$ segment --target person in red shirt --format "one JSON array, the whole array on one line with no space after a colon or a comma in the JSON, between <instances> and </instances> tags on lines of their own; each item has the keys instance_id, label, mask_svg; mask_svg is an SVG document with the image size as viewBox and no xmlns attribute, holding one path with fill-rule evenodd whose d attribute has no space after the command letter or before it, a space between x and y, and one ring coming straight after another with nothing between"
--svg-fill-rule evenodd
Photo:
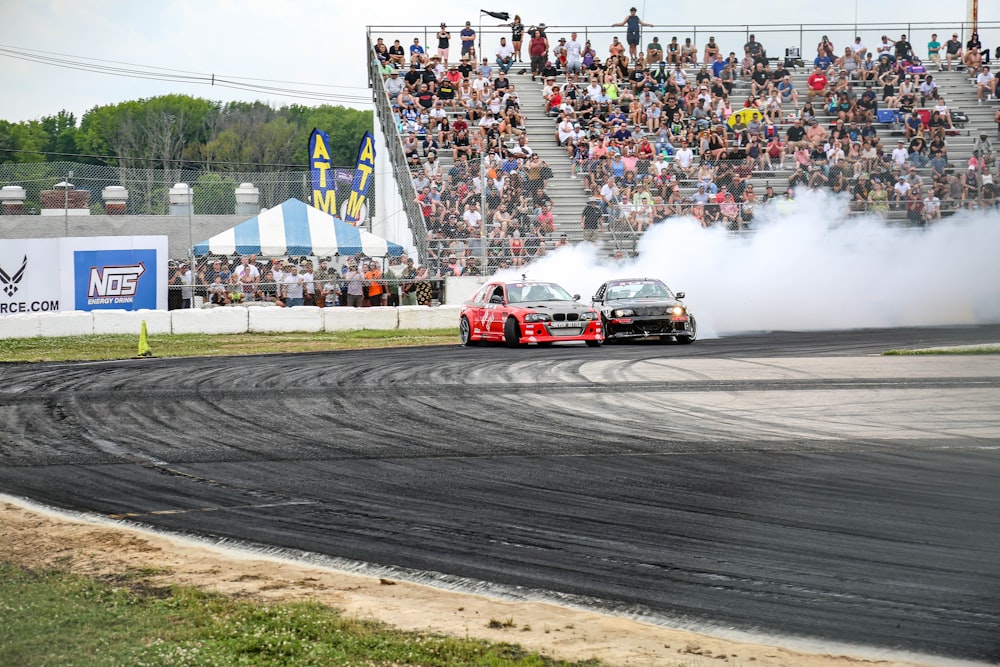
<instances>
[{"instance_id":1,"label":"person in red shirt","mask_svg":"<svg viewBox=\"0 0 1000 667\"><path fill-rule=\"evenodd\" d=\"M813 97L818 96L822 99L825 99L828 84L828 80L822 69L817 66L807 80L808 94L808 101L812 101Z\"/></svg>"},{"instance_id":2,"label":"person in red shirt","mask_svg":"<svg viewBox=\"0 0 1000 667\"><path fill-rule=\"evenodd\" d=\"M529 52L532 76L530 80L534 81L536 76L541 76L548 51L548 41L541 30L535 30L529 43Z\"/></svg>"},{"instance_id":3,"label":"person in red shirt","mask_svg":"<svg viewBox=\"0 0 1000 667\"><path fill-rule=\"evenodd\" d=\"M547 98L547 114L550 116L558 116L561 111L562 97L559 86L553 86L551 95Z\"/></svg>"}]
</instances>

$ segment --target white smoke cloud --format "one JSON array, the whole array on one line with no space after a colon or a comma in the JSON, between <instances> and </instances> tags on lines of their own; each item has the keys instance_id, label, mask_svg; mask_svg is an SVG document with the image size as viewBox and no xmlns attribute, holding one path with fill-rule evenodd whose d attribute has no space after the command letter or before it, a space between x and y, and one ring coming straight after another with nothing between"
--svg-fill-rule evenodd
<instances>
[{"instance_id":1,"label":"white smoke cloud","mask_svg":"<svg viewBox=\"0 0 1000 667\"><path fill-rule=\"evenodd\" d=\"M507 277L525 273L529 279L555 281L587 301L605 279L628 277L662 278L673 290L686 292L686 303L698 320L700 337L710 337L729 332L783 330L829 330L907 326L1000 323L1000 213L961 213L922 230L891 227L877 217L848 217L846 201L824 193L803 193L793 202L777 202L759 212L754 233L736 238L720 228L702 229L693 218L674 218L655 226L640 239L637 259L615 263L587 243L558 250Z\"/></svg>"}]
</instances>

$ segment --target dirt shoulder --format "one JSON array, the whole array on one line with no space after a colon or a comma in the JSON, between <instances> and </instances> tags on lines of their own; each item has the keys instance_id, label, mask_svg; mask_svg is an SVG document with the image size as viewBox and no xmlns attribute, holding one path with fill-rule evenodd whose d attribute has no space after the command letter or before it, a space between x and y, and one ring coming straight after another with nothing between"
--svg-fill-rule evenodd
<instances>
[{"instance_id":1,"label":"dirt shoulder","mask_svg":"<svg viewBox=\"0 0 1000 667\"><path fill-rule=\"evenodd\" d=\"M277 560L140 530L72 517L0 500L0 558L30 567L59 566L87 575L110 575L136 569L147 571L152 585L184 584L224 594L277 601L314 600L339 608L350 616L381 621L405 630L418 630L516 643L547 655L572 660L598 658L611 665L677 666L694 667L723 664L768 667L840 667L866 665L901 667L933 664L866 657L797 652L789 649L721 639L698 633L655 626L622 618L539 603L513 602L442 590L406 582L382 580L284 560ZM513 627L488 628L490 620L512 621Z\"/></svg>"}]
</instances>

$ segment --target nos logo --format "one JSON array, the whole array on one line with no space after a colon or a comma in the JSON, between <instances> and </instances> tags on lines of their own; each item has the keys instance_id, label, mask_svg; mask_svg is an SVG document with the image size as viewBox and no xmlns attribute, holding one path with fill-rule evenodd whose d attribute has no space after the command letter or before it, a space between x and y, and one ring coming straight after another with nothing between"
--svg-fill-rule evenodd
<instances>
[{"instance_id":1,"label":"nos logo","mask_svg":"<svg viewBox=\"0 0 1000 667\"><path fill-rule=\"evenodd\" d=\"M105 266L102 271L97 267L91 267L87 294L89 298L102 297L132 297L136 295L139 279L146 270L143 262L129 266Z\"/></svg>"}]
</instances>

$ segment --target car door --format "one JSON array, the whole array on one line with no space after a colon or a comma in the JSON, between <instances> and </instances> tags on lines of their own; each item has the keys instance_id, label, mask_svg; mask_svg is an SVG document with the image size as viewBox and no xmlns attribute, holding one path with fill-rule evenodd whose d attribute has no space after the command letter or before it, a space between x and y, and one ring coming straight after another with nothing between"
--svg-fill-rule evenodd
<instances>
[{"instance_id":1,"label":"car door","mask_svg":"<svg viewBox=\"0 0 1000 667\"><path fill-rule=\"evenodd\" d=\"M484 335L481 325L484 304L486 299L485 295L489 292L488 285L480 288L466 304L465 309L465 316L469 319L472 329L480 335Z\"/></svg>"},{"instance_id":2,"label":"car door","mask_svg":"<svg viewBox=\"0 0 1000 667\"><path fill-rule=\"evenodd\" d=\"M503 326L508 309L505 289L503 284L494 284L489 291L487 295L487 301L484 305L484 313L483 322L484 330L488 330L490 338L498 340L503 336Z\"/></svg>"}]
</instances>

